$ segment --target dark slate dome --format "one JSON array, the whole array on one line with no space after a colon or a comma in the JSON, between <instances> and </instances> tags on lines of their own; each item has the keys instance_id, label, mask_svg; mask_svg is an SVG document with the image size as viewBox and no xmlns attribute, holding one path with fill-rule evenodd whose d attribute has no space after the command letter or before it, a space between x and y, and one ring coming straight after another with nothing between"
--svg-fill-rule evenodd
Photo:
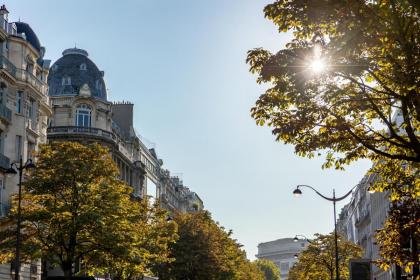
<instances>
[{"instance_id":1,"label":"dark slate dome","mask_svg":"<svg viewBox=\"0 0 420 280\"><path fill-rule=\"evenodd\" d=\"M48 80L49 90L49 96L72 95L78 95L81 87L87 84L91 92L91 96L105 100L107 99L105 83L103 77L104 73L98 69L98 68L88 57L88 53L84 50L76 48L72 48L64 51L63 56L54 63L50 69Z\"/></svg>"},{"instance_id":2,"label":"dark slate dome","mask_svg":"<svg viewBox=\"0 0 420 280\"><path fill-rule=\"evenodd\" d=\"M41 45L39 40L37 36L33 30L27 23L21 22L15 22L17 28L17 32L18 34L23 33L25 33L26 39L40 54L41 52Z\"/></svg>"}]
</instances>

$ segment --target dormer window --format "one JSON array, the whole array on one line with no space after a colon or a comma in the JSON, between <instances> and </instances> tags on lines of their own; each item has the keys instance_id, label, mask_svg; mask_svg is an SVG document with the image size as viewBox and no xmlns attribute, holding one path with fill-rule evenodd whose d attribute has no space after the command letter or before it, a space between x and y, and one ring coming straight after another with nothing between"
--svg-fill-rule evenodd
<instances>
[{"instance_id":1,"label":"dormer window","mask_svg":"<svg viewBox=\"0 0 420 280\"><path fill-rule=\"evenodd\" d=\"M86 64L84 63L83 62L80 66L80 70L84 70L83 71L87 70Z\"/></svg>"},{"instance_id":2,"label":"dormer window","mask_svg":"<svg viewBox=\"0 0 420 280\"><path fill-rule=\"evenodd\" d=\"M71 85L71 78L69 77L63 77L62 79L62 83L63 87L65 85Z\"/></svg>"},{"instance_id":3,"label":"dormer window","mask_svg":"<svg viewBox=\"0 0 420 280\"><path fill-rule=\"evenodd\" d=\"M54 64L52 67L52 70L55 71L58 69L58 65Z\"/></svg>"}]
</instances>

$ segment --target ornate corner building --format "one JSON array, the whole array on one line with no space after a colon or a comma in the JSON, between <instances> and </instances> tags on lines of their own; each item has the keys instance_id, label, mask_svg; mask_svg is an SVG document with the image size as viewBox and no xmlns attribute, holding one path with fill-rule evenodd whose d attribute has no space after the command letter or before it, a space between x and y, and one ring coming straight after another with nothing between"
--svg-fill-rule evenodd
<instances>
[{"instance_id":1,"label":"ornate corner building","mask_svg":"<svg viewBox=\"0 0 420 280\"><path fill-rule=\"evenodd\" d=\"M23 22L10 22L8 18L9 13L4 5L0 7L0 217L6 215L10 207L10 197L18 191L18 176L6 177L7 168L21 159L25 162L32 158L33 152L38 150L38 146L49 141L75 141L86 144L96 142L109 147L113 159L120 171L120 178L133 188L133 196L139 199L151 195L160 201L161 206L171 212L192 212L201 210L205 207L199 196L184 185L181 180L162 167L163 161L159 159L154 148L147 147L135 131L133 122L134 112L134 104L127 102L109 102L103 73L90 58L87 51L77 48L64 49L61 57L50 68L50 60L44 60L45 49L41 44L36 34L28 24ZM21 279L40 279L41 269L40 260L21 265ZM13 270L10 264L0 265L0 280L13 278ZM148 184L155 186L153 193L148 192Z\"/></svg>"}]
</instances>

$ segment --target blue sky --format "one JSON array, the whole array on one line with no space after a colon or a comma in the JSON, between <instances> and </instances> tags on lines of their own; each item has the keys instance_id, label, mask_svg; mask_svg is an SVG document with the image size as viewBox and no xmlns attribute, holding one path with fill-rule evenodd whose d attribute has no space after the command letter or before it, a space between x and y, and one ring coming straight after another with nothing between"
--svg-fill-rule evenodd
<instances>
[{"instance_id":1,"label":"blue sky","mask_svg":"<svg viewBox=\"0 0 420 280\"><path fill-rule=\"evenodd\" d=\"M47 50L46 57L54 61L60 57L63 50L75 46L87 50L91 59L104 71L110 100L127 100L135 103L135 127L140 134L155 144L159 156L163 159L165 167L181 176L185 184L200 195L206 207L223 226L234 231L234 237L244 245L249 257L253 260L259 242L302 234L309 236L317 232L326 233L333 229L332 204L307 191L302 198L294 198L291 193L296 184L310 184L329 195L335 187L338 195L343 194L359 181L369 166L369 162L361 162L348 168L345 172L321 169L322 160L300 158L293 153L293 147L275 142L269 128L256 126L248 111L265 87L257 85L245 62L247 50L263 46L273 51L280 50L291 36L277 33L275 26L263 17L263 7L272 1L260 0L213 0L209 1L185 0L134 0L130 1L90 0L59 1L55 0L6 0L5 4L10 12L10 19L23 21L30 24Z\"/></svg>"}]
</instances>

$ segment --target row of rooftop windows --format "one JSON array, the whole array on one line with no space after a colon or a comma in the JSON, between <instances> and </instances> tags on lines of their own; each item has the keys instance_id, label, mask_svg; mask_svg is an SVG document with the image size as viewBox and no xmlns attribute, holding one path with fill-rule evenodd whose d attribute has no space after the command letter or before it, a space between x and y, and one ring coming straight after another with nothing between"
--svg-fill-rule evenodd
<instances>
[{"instance_id":1,"label":"row of rooftop windows","mask_svg":"<svg viewBox=\"0 0 420 280\"><path fill-rule=\"evenodd\" d=\"M82 63L81 65L80 63L79 69L83 71L86 71L87 70L87 66L86 63ZM54 64L52 68L53 71L56 71L58 69L58 65L56 64Z\"/></svg>"}]
</instances>

